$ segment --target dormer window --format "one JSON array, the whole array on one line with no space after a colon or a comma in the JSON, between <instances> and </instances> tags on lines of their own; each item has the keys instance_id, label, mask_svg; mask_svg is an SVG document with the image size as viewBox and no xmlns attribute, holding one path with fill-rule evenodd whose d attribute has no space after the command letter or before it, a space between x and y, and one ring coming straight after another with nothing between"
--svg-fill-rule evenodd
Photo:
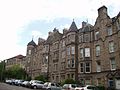
<instances>
[{"instance_id":1,"label":"dormer window","mask_svg":"<svg viewBox=\"0 0 120 90\"><path fill-rule=\"evenodd\" d=\"M79 37L79 41L80 43L83 42L83 35L80 35Z\"/></svg>"},{"instance_id":2,"label":"dormer window","mask_svg":"<svg viewBox=\"0 0 120 90\"><path fill-rule=\"evenodd\" d=\"M89 42L90 40L89 34L85 34L84 37L84 42Z\"/></svg>"}]
</instances>

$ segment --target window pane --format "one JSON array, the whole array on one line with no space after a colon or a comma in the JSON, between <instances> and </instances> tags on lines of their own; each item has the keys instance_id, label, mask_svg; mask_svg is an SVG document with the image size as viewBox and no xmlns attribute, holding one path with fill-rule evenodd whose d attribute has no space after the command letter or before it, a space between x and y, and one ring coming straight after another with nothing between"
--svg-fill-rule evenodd
<instances>
[{"instance_id":1,"label":"window pane","mask_svg":"<svg viewBox=\"0 0 120 90\"><path fill-rule=\"evenodd\" d=\"M82 63L80 63L80 72L82 72L83 74L84 70L84 64Z\"/></svg>"},{"instance_id":2,"label":"window pane","mask_svg":"<svg viewBox=\"0 0 120 90\"><path fill-rule=\"evenodd\" d=\"M101 72L101 66L100 62L96 62L97 66L96 65L97 69L97 72Z\"/></svg>"},{"instance_id":3,"label":"window pane","mask_svg":"<svg viewBox=\"0 0 120 90\"><path fill-rule=\"evenodd\" d=\"M75 64L74 59L75 58L72 58L72 66L73 68Z\"/></svg>"},{"instance_id":4,"label":"window pane","mask_svg":"<svg viewBox=\"0 0 120 90\"><path fill-rule=\"evenodd\" d=\"M86 72L90 72L90 63L86 63Z\"/></svg>"},{"instance_id":5,"label":"window pane","mask_svg":"<svg viewBox=\"0 0 120 90\"><path fill-rule=\"evenodd\" d=\"M112 58L111 61L111 70L115 70L116 69L116 65L115 58Z\"/></svg>"},{"instance_id":6,"label":"window pane","mask_svg":"<svg viewBox=\"0 0 120 90\"><path fill-rule=\"evenodd\" d=\"M83 57L83 48L81 48L80 51L80 57Z\"/></svg>"},{"instance_id":7,"label":"window pane","mask_svg":"<svg viewBox=\"0 0 120 90\"><path fill-rule=\"evenodd\" d=\"M90 40L90 38L88 34L83 35L85 36L84 39L85 42L89 42Z\"/></svg>"},{"instance_id":8,"label":"window pane","mask_svg":"<svg viewBox=\"0 0 120 90\"><path fill-rule=\"evenodd\" d=\"M80 43L83 42L83 36L82 34L79 38L79 41Z\"/></svg>"},{"instance_id":9,"label":"window pane","mask_svg":"<svg viewBox=\"0 0 120 90\"><path fill-rule=\"evenodd\" d=\"M67 55L70 55L70 47L68 47L67 50Z\"/></svg>"},{"instance_id":10,"label":"window pane","mask_svg":"<svg viewBox=\"0 0 120 90\"><path fill-rule=\"evenodd\" d=\"M85 48L85 57L90 57L90 48Z\"/></svg>"},{"instance_id":11,"label":"window pane","mask_svg":"<svg viewBox=\"0 0 120 90\"><path fill-rule=\"evenodd\" d=\"M114 42L109 42L109 51L110 53L114 52Z\"/></svg>"},{"instance_id":12,"label":"window pane","mask_svg":"<svg viewBox=\"0 0 120 90\"><path fill-rule=\"evenodd\" d=\"M75 54L75 47L73 45L71 48L71 54Z\"/></svg>"},{"instance_id":13,"label":"window pane","mask_svg":"<svg viewBox=\"0 0 120 90\"><path fill-rule=\"evenodd\" d=\"M98 44L96 47L96 56L99 56L100 54L100 46Z\"/></svg>"},{"instance_id":14,"label":"window pane","mask_svg":"<svg viewBox=\"0 0 120 90\"><path fill-rule=\"evenodd\" d=\"M29 56L31 54L31 50L29 50L28 52Z\"/></svg>"},{"instance_id":15,"label":"window pane","mask_svg":"<svg viewBox=\"0 0 120 90\"><path fill-rule=\"evenodd\" d=\"M99 31L95 32L95 40L98 40L100 37Z\"/></svg>"}]
</instances>

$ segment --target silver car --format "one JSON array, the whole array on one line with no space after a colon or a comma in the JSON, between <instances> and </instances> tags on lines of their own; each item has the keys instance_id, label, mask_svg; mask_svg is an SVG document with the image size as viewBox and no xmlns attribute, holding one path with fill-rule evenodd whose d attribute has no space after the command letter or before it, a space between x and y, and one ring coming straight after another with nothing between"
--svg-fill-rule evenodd
<instances>
[{"instance_id":1,"label":"silver car","mask_svg":"<svg viewBox=\"0 0 120 90\"><path fill-rule=\"evenodd\" d=\"M75 90L75 88L79 85L75 84L64 84L62 90Z\"/></svg>"},{"instance_id":2,"label":"silver car","mask_svg":"<svg viewBox=\"0 0 120 90\"><path fill-rule=\"evenodd\" d=\"M59 84L50 82L48 82L44 83L44 85L43 90L62 90L61 86Z\"/></svg>"},{"instance_id":3,"label":"silver car","mask_svg":"<svg viewBox=\"0 0 120 90\"><path fill-rule=\"evenodd\" d=\"M31 83L31 87L35 89L42 89L44 85L45 84L41 81L35 81Z\"/></svg>"}]
</instances>

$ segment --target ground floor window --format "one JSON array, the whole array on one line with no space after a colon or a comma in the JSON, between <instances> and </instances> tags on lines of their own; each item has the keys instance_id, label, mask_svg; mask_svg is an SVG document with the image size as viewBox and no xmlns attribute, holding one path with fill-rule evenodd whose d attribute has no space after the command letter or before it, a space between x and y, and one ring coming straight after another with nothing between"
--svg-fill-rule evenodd
<instances>
[{"instance_id":1,"label":"ground floor window","mask_svg":"<svg viewBox=\"0 0 120 90\"><path fill-rule=\"evenodd\" d=\"M108 80L108 85L109 87L113 87L114 86L114 82L113 79L109 79L111 80Z\"/></svg>"}]
</instances>

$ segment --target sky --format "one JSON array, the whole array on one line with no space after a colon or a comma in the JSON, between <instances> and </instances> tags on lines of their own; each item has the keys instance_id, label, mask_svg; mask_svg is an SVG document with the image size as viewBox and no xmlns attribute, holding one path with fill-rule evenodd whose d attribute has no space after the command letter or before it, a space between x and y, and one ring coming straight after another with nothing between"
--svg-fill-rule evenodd
<instances>
[{"instance_id":1,"label":"sky","mask_svg":"<svg viewBox=\"0 0 120 90\"><path fill-rule=\"evenodd\" d=\"M65 28L69 28L74 18L74 20L78 28L82 27L81 26L82 21L89 21L87 22L93 25L94 25L96 19L98 15L97 9L104 5L108 8L108 14L111 18L115 16L119 13L120 9L120 0L0 0L0 60L4 60L15 56L20 54L25 55L26 55L26 50L28 42L29 42L33 39L36 43L37 45L38 39L39 37L45 39L47 39L48 36L48 32L52 32L54 28L57 28L62 34L62 30Z\"/></svg>"}]
</instances>

